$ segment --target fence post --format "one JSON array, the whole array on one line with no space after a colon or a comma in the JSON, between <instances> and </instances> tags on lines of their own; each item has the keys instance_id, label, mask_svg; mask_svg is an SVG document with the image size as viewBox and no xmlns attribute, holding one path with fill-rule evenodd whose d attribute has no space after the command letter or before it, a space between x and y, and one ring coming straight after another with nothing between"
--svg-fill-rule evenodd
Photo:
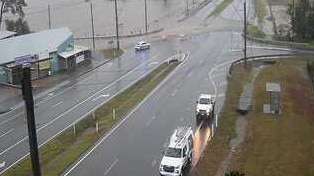
<instances>
[{"instance_id":1,"label":"fence post","mask_svg":"<svg viewBox=\"0 0 314 176\"><path fill-rule=\"evenodd\" d=\"M100 131L99 130L99 124L97 120L96 122L96 132Z\"/></svg>"},{"instance_id":2,"label":"fence post","mask_svg":"<svg viewBox=\"0 0 314 176\"><path fill-rule=\"evenodd\" d=\"M73 132L75 138L76 136L76 126L74 122L73 127Z\"/></svg>"},{"instance_id":3,"label":"fence post","mask_svg":"<svg viewBox=\"0 0 314 176\"><path fill-rule=\"evenodd\" d=\"M113 109L113 113L112 111L113 116L113 120L115 120L116 112L114 107Z\"/></svg>"}]
</instances>

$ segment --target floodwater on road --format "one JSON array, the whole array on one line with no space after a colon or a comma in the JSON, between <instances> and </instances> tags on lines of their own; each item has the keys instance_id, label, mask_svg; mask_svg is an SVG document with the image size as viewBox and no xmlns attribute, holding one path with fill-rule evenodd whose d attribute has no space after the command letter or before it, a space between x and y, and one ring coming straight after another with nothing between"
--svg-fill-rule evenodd
<instances>
[{"instance_id":1,"label":"floodwater on road","mask_svg":"<svg viewBox=\"0 0 314 176\"><path fill-rule=\"evenodd\" d=\"M36 0L27 1L28 6L24 8L27 20L32 31L38 31L50 28L49 27L48 3L50 6L50 10L51 28L64 27L69 27L75 37L90 37L92 32L91 28L91 4L92 2L93 11L95 34L97 36L110 36L115 35L115 8L113 0ZM168 24L172 24L172 20L180 16L186 10L187 2L192 6L193 1L171 0L147 0L147 13L148 31L152 31L163 27ZM135 33L145 33L145 0L118 0L117 2L119 31L121 35L129 35ZM195 0L194 3L197 4L200 0Z\"/></svg>"}]
</instances>

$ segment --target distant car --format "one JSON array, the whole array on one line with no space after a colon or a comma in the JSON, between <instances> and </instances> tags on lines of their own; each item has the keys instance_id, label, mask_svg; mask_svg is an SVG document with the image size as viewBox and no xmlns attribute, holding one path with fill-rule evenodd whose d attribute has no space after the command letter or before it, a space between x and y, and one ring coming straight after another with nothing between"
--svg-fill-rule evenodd
<instances>
[{"instance_id":1,"label":"distant car","mask_svg":"<svg viewBox=\"0 0 314 176\"><path fill-rule=\"evenodd\" d=\"M135 44L135 50L138 51L148 49L150 48L150 43L142 41Z\"/></svg>"}]
</instances>

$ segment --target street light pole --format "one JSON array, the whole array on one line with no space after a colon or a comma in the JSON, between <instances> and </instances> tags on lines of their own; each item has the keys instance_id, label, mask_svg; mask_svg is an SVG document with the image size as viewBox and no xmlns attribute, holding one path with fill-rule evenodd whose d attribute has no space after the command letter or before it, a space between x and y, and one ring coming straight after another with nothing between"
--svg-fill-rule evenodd
<instances>
[{"instance_id":1,"label":"street light pole","mask_svg":"<svg viewBox=\"0 0 314 176\"><path fill-rule=\"evenodd\" d=\"M95 49L95 38L94 29L94 25L93 10L93 6L91 1L90 5L91 17L92 32L93 47L94 51Z\"/></svg>"},{"instance_id":2,"label":"street light pole","mask_svg":"<svg viewBox=\"0 0 314 176\"><path fill-rule=\"evenodd\" d=\"M30 154L33 173L34 176L41 176L40 165L38 151L38 145L37 140L36 129L34 111L34 103L32 91L31 78L31 72L30 74L31 68L29 67L24 67L22 70L23 77L21 81L22 85L22 92L25 103L27 115L27 122L29 138Z\"/></svg>"},{"instance_id":3,"label":"street light pole","mask_svg":"<svg viewBox=\"0 0 314 176\"><path fill-rule=\"evenodd\" d=\"M147 0L144 0L145 8L145 31L147 35L148 31L148 27L147 22L148 24L147 19Z\"/></svg>"},{"instance_id":4,"label":"street light pole","mask_svg":"<svg viewBox=\"0 0 314 176\"><path fill-rule=\"evenodd\" d=\"M50 30L51 28L51 17L50 4L48 4L48 24Z\"/></svg>"},{"instance_id":5,"label":"street light pole","mask_svg":"<svg viewBox=\"0 0 314 176\"><path fill-rule=\"evenodd\" d=\"M117 5L117 0L115 0L115 14L116 28L116 32L117 46L118 51L120 49L119 38L119 34L118 30L119 32L118 25L118 20Z\"/></svg>"},{"instance_id":6,"label":"street light pole","mask_svg":"<svg viewBox=\"0 0 314 176\"><path fill-rule=\"evenodd\" d=\"M244 0L244 56L245 68L247 64L246 62L247 58L246 57L247 53L246 49L247 47L247 43L246 39L247 41L246 35L247 37L247 27L246 22L247 24L246 19L246 3Z\"/></svg>"}]
</instances>

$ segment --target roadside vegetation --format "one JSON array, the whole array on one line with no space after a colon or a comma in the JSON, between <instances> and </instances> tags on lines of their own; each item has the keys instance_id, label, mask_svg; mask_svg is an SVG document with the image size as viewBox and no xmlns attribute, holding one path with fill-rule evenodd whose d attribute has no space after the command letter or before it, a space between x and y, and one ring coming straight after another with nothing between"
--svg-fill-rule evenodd
<instances>
[{"instance_id":1,"label":"roadside vegetation","mask_svg":"<svg viewBox=\"0 0 314 176\"><path fill-rule=\"evenodd\" d=\"M248 25L247 31L248 33L248 35L255 37L261 38L265 38L265 33L257 27L252 25Z\"/></svg>"},{"instance_id":2,"label":"roadside vegetation","mask_svg":"<svg viewBox=\"0 0 314 176\"><path fill-rule=\"evenodd\" d=\"M220 166L221 163L229 152L229 141L237 136L235 129L236 129L235 123L238 116L237 112L238 102L240 96L242 92L243 88L246 83L250 78L251 68L245 69L243 65L239 66L236 66L231 77L228 80L225 103L219 115L218 128L216 133L213 139L208 143L207 147L203 153L202 157L200 161L195 170L193 175L198 176L211 175L215 175Z\"/></svg>"},{"instance_id":3,"label":"roadside vegetation","mask_svg":"<svg viewBox=\"0 0 314 176\"><path fill-rule=\"evenodd\" d=\"M234 1L232 0L223 0L214 10L212 13L211 12L207 18L213 17L215 18L227 7Z\"/></svg>"},{"instance_id":4,"label":"roadside vegetation","mask_svg":"<svg viewBox=\"0 0 314 176\"><path fill-rule=\"evenodd\" d=\"M116 48L108 48L110 49L106 49L100 50L100 54L101 52L103 56L108 59L114 59L121 56L122 55L124 51L120 49L119 50Z\"/></svg>"},{"instance_id":5,"label":"roadside vegetation","mask_svg":"<svg viewBox=\"0 0 314 176\"><path fill-rule=\"evenodd\" d=\"M104 136L108 130L109 130L118 122L122 119L139 103L177 66L180 62L162 63L160 66L130 87L114 97L106 103L77 123L63 132L45 145L40 148L39 150L42 175L51 176L59 175L69 166L74 162L85 152ZM7 176L27 176L32 175L30 162L30 158L28 157L18 163L2 175Z\"/></svg>"},{"instance_id":6,"label":"roadside vegetation","mask_svg":"<svg viewBox=\"0 0 314 176\"><path fill-rule=\"evenodd\" d=\"M279 176L292 175L314 175L314 166L314 127L313 123L314 105L314 95L311 88L311 84L306 69L306 60L283 60L261 71L255 86L253 104L253 110L247 116L248 120L246 141L235 151L232 159L230 170L241 170L247 175L275 175ZM282 88L281 97L281 102L282 114L278 115L268 115L262 113L262 105L269 102L269 95L265 90L265 86L266 82L276 82L280 83Z\"/></svg>"},{"instance_id":7,"label":"roadside vegetation","mask_svg":"<svg viewBox=\"0 0 314 176\"><path fill-rule=\"evenodd\" d=\"M311 87L311 83L307 69L307 60L300 58L295 59L280 59L272 65L268 66L261 71L256 80L253 99L253 108L246 116L248 123L246 126L246 134L244 142L232 151L231 160L227 171L237 171L246 175L274 175L278 176L293 175L314 175L314 135L314 116L314 94ZM248 79L246 75L249 75L250 70L245 70L241 67L237 66L233 71L233 76L229 79L225 103L221 114L217 132L215 137L210 141L196 170L196 175L215 175L221 163L229 151L228 145L230 137L234 137L235 121L238 116L235 112L239 96L242 90L243 85ZM279 115L265 114L262 112L264 103L269 103L269 95L265 89L266 82L276 82L281 84L281 103L282 113Z\"/></svg>"},{"instance_id":8,"label":"roadside vegetation","mask_svg":"<svg viewBox=\"0 0 314 176\"><path fill-rule=\"evenodd\" d=\"M254 3L254 9L257 15L258 21L259 24L263 23L263 21L266 15L266 5L267 1L265 0L255 0Z\"/></svg>"}]
</instances>

